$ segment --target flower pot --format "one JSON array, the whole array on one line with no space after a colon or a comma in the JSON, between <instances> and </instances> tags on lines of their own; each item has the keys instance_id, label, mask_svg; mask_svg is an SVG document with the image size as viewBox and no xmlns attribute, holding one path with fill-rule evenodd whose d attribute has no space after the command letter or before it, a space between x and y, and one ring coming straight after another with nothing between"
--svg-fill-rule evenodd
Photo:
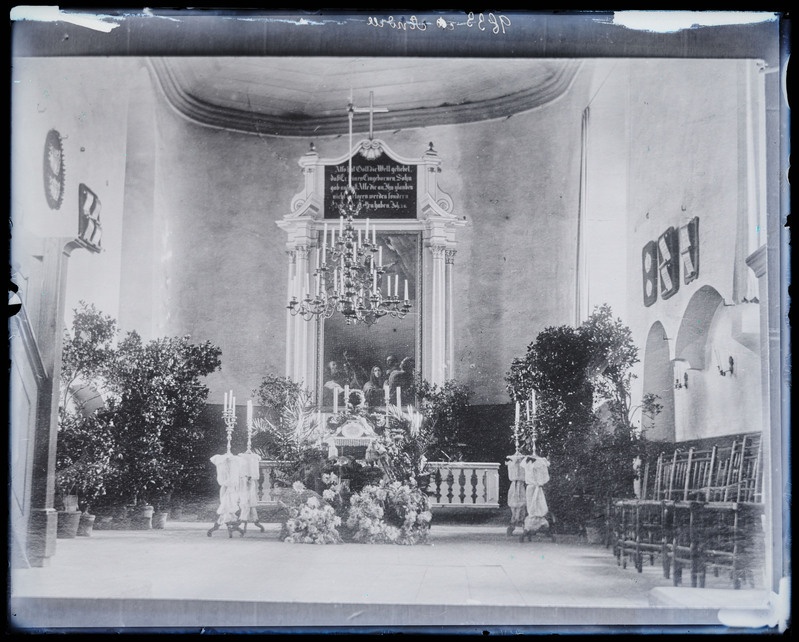
<instances>
[{"instance_id":1,"label":"flower pot","mask_svg":"<svg viewBox=\"0 0 799 642\"><path fill-rule=\"evenodd\" d=\"M602 544L602 529L598 526L586 526L586 536L588 544Z\"/></svg>"},{"instance_id":2,"label":"flower pot","mask_svg":"<svg viewBox=\"0 0 799 642\"><path fill-rule=\"evenodd\" d=\"M81 514L78 510L73 511L58 511L57 530L57 538L66 539L76 538L80 522Z\"/></svg>"},{"instance_id":3,"label":"flower pot","mask_svg":"<svg viewBox=\"0 0 799 642\"><path fill-rule=\"evenodd\" d=\"M152 529L152 519L154 511L154 507L150 505L140 505L142 506L137 506L133 509L130 520L131 528L135 530L148 530Z\"/></svg>"},{"instance_id":4,"label":"flower pot","mask_svg":"<svg viewBox=\"0 0 799 642\"><path fill-rule=\"evenodd\" d=\"M77 534L79 536L91 536L96 517L97 516L85 512L81 513Z\"/></svg>"},{"instance_id":5,"label":"flower pot","mask_svg":"<svg viewBox=\"0 0 799 642\"><path fill-rule=\"evenodd\" d=\"M63 500L65 512L73 512L79 510L78 505L78 495L66 495Z\"/></svg>"},{"instance_id":6,"label":"flower pot","mask_svg":"<svg viewBox=\"0 0 799 642\"><path fill-rule=\"evenodd\" d=\"M169 513L166 511L155 511L152 516L152 529L164 529L166 525Z\"/></svg>"}]
</instances>

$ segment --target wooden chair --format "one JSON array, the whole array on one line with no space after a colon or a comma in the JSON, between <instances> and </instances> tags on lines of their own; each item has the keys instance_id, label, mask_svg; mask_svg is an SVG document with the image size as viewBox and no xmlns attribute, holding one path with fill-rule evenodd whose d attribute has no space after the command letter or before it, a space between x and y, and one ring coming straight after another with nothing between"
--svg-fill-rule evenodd
<instances>
[{"instance_id":1,"label":"wooden chair","mask_svg":"<svg viewBox=\"0 0 799 642\"><path fill-rule=\"evenodd\" d=\"M691 447L684 458L684 464L678 464L678 470L684 469L684 474L680 472L681 488L678 499L667 503L666 508L669 514L670 530L667 551L673 584L676 586L682 583L683 569L687 567L690 571L692 587L704 585L705 570L702 555L702 545L703 537L698 516L704 501L717 449L698 450Z\"/></svg>"},{"instance_id":2,"label":"wooden chair","mask_svg":"<svg viewBox=\"0 0 799 642\"><path fill-rule=\"evenodd\" d=\"M667 546L670 536L670 517L667 507L667 503L671 495L680 457L680 451L676 449L670 457L662 453L658 456L651 499L643 499L637 503L635 517L635 548L634 555L636 570L642 572L644 558L648 556L650 567L654 565L656 558L660 558L664 576L669 578L670 568L668 563Z\"/></svg>"},{"instance_id":3,"label":"wooden chair","mask_svg":"<svg viewBox=\"0 0 799 642\"><path fill-rule=\"evenodd\" d=\"M761 566L765 544L762 521L765 506L762 502L762 455L759 435L751 435L743 438L733 452L725 495L731 501L715 501L704 503L696 516L702 536L701 546L702 564L717 577L722 569L728 572L734 588L739 589L746 580L754 587L754 570Z\"/></svg>"}]
</instances>

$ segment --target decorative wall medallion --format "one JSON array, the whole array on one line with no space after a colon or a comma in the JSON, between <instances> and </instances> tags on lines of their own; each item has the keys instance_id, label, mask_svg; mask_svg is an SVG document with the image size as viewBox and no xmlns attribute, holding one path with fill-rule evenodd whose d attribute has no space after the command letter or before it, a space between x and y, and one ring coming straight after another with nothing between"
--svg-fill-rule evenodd
<instances>
[{"instance_id":1,"label":"decorative wall medallion","mask_svg":"<svg viewBox=\"0 0 799 642\"><path fill-rule=\"evenodd\" d=\"M54 129L48 132L44 146L43 169L44 188L47 201L51 209L59 209L63 201L65 182L65 172L63 146L60 134Z\"/></svg>"}]
</instances>

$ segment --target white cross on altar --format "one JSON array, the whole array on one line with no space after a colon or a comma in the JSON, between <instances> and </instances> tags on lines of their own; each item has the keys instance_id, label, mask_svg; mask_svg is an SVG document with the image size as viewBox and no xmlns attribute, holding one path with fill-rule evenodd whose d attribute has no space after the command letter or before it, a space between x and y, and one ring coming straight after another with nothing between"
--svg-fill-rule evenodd
<instances>
[{"instance_id":1,"label":"white cross on altar","mask_svg":"<svg viewBox=\"0 0 799 642\"><path fill-rule=\"evenodd\" d=\"M353 113L369 113L369 139L373 140L373 117L374 113L382 113L390 111L386 108L379 108L374 106L373 101L373 92L370 90L370 102L368 108L358 108L353 105L351 109ZM352 97L349 102L352 106Z\"/></svg>"}]
</instances>

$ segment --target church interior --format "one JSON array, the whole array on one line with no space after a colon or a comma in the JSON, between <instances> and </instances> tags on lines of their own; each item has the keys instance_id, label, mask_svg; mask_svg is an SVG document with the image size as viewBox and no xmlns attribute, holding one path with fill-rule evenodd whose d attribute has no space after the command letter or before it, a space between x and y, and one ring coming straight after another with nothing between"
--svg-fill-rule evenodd
<instances>
[{"instance_id":1,"label":"church interior","mask_svg":"<svg viewBox=\"0 0 799 642\"><path fill-rule=\"evenodd\" d=\"M777 89L780 79L768 63L758 58L615 57L235 56L16 56L12 68L11 279L22 307L12 320L11 415L11 523L14 541L35 565L52 554L53 475L61 337L80 301L87 301L146 339L186 335L220 347L222 367L208 376L207 416L218 417L233 394L243 422L244 405L266 374L289 378L310 388L321 414L340 401L326 394L331 362L358 370L361 385L392 356L435 385L455 380L469 388L479 434L508 443L514 408L505 380L512 363L546 327L582 324L597 306L608 305L630 330L639 355L631 382L632 406L655 394L663 408L656 418L633 417L648 439L683 448L729 444L755 434L761 449L762 500L773 540L783 531L780 463L787 448L780 415L781 250ZM328 283L343 280L336 267L319 274L347 222L340 216L346 182L367 206L354 217L353 234L381 252L371 294L391 311L372 323L307 311ZM768 575L777 580L785 574L780 543L767 552ZM218 443L224 444L224 429L218 420ZM56 149L59 167L47 167Z\"/></svg>"}]
</instances>

